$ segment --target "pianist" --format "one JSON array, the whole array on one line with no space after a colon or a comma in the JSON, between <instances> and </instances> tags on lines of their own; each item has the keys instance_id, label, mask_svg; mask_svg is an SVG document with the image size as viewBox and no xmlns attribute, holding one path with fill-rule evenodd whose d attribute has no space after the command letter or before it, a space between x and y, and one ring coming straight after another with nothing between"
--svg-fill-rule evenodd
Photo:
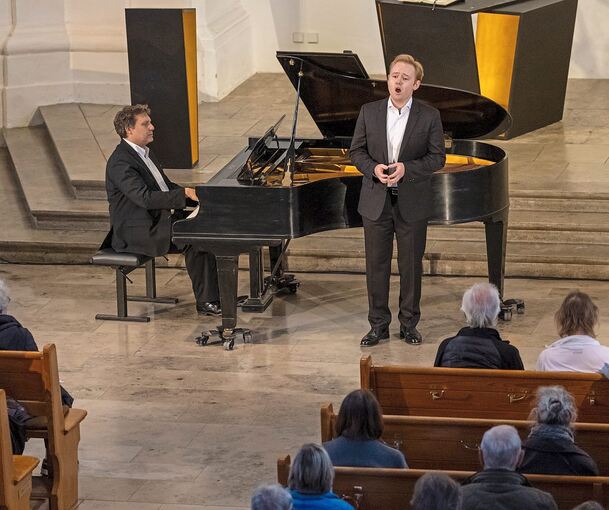
<instances>
[{"instance_id":1,"label":"pianist","mask_svg":"<svg viewBox=\"0 0 609 510\"><path fill-rule=\"evenodd\" d=\"M419 88L423 75L423 67L411 55L397 55L390 66L388 80L389 98L363 105L357 121L350 151L351 160L363 175L363 179L358 210L363 219L366 261L366 273L369 307L368 318L371 328L361 341L361 346L372 346L389 337L390 312L388 301L394 234L397 238L398 266L400 277L400 298L399 307L400 337L410 344L417 345L423 341L416 327L420 317L422 259L425 249L428 217L431 213L431 179L433 172L443 167L445 162L443 128L438 110L414 99L411 94Z\"/></svg>"},{"instance_id":2,"label":"pianist","mask_svg":"<svg viewBox=\"0 0 609 510\"><path fill-rule=\"evenodd\" d=\"M153 139L154 127L150 118L150 110L147 105L134 105L125 107L115 115L114 127L121 140L108 160L106 168L106 185L111 223L111 229L106 241L115 251L133 253L156 257L178 251L171 243L171 226L173 221L184 217L183 209L187 205L195 205L198 201L195 189L182 187L170 181L153 153L147 146ZM191 280L198 313L205 315L221 315L215 256L188 245L184 251L187 270Z\"/></svg>"}]
</instances>

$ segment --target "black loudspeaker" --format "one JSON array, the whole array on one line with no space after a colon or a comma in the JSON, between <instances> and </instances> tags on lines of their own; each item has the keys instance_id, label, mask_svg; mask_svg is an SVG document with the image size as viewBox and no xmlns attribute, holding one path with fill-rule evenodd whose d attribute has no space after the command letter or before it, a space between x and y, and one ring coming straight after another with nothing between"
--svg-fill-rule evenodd
<instances>
[{"instance_id":1,"label":"black loudspeaker","mask_svg":"<svg viewBox=\"0 0 609 510\"><path fill-rule=\"evenodd\" d=\"M196 9L125 9L131 98L132 104L148 104L151 109L151 118L155 127L154 140L150 146L165 168L191 168L199 161L198 136L198 99L197 78Z\"/></svg>"},{"instance_id":2,"label":"black loudspeaker","mask_svg":"<svg viewBox=\"0 0 609 510\"><path fill-rule=\"evenodd\" d=\"M409 53L422 62L425 70L424 82L475 92L494 100L510 112L513 122L504 138L511 138L558 121L562 119L577 6L577 0L463 0L446 7L407 3L396 0L376 0L377 11L386 66L400 53ZM474 14L478 14L474 28Z\"/></svg>"}]
</instances>

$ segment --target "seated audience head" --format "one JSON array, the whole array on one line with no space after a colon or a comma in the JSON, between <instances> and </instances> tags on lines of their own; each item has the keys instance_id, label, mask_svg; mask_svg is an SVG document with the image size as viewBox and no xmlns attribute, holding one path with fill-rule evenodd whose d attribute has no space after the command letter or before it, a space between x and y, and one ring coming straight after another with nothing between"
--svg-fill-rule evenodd
<instances>
[{"instance_id":1,"label":"seated audience head","mask_svg":"<svg viewBox=\"0 0 609 510\"><path fill-rule=\"evenodd\" d=\"M336 423L336 432L337 436L343 436L350 439L363 440L375 440L380 438L384 428L381 408L374 394L368 390L357 389L351 392L344 398L339 411Z\"/></svg>"},{"instance_id":2,"label":"seated audience head","mask_svg":"<svg viewBox=\"0 0 609 510\"><path fill-rule=\"evenodd\" d=\"M515 470L521 461L522 457L521 441L517 431L513 426L505 425L499 425L487 430L483 436L480 446L480 450L484 467L484 469L500 469Z\"/></svg>"},{"instance_id":3,"label":"seated audience head","mask_svg":"<svg viewBox=\"0 0 609 510\"><path fill-rule=\"evenodd\" d=\"M442 473L429 472L425 474L417 480L414 489L413 496L410 503L413 510L460 510L462 498L461 491L461 486L455 481L447 475Z\"/></svg>"},{"instance_id":4,"label":"seated audience head","mask_svg":"<svg viewBox=\"0 0 609 510\"><path fill-rule=\"evenodd\" d=\"M573 508L572 510L604 510L603 506L599 503L596 501L591 500L582 503Z\"/></svg>"},{"instance_id":5,"label":"seated audience head","mask_svg":"<svg viewBox=\"0 0 609 510\"><path fill-rule=\"evenodd\" d=\"M467 323L474 328L494 328L497 323L498 315L500 311L500 299L498 291L496 287L489 283L480 283L474 285L463 294L461 310L465 313Z\"/></svg>"},{"instance_id":6,"label":"seated audience head","mask_svg":"<svg viewBox=\"0 0 609 510\"><path fill-rule=\"evenodd\" d=\"M8 287L2 279L0 279L0 314L7 314L8 305L10 301L10 297Z\"/></svg>"},{"instance_id":7,"label":"seated audience head","mask_svg":"<svg viewBox=\"0 0 609 510\"><path fill-rule=\"evenodd\" d=\"M292 463L288 479L288 488L303 494L324 494L331 491L334 478L334 470L330 459L327 453L322 447L316 444L310 443L302 446Z\"/></svg>"},{"instance_id":8,"label":"seated audience head","mask_svg":"<svg viewBox=\"0 0 609 510\"><path fill-rule=\"evenodd\" d=\"M545 386L537 388L536 401L535 406L531 412L531 418L541 425L558 426L570 427L577 417L577 409L572 395L562 386Z\"/></svg>"},{"instance_id":9,"label":"seated audience head","mask_svg":"<svg viewBox=\"0 0 609 510\"><path fill-rule=\"evenodd\" d=\"M289 492L284 489L280 484L271 484L258 487L254 492L251 498L251 510L292 510L292 498Z\"/></svg>"},{"instance_id":10,"label":"seated audience head","mask_svg":"<svg viewBox=\"0 0 609 510\"><path fill-rule=\"evenodd\" d=\"M575 335L586 335L595 338L595 333L594 328L598 322L598 308L593 302L588 294L578 291L572 291L566 296L557 312L555 314L555 320L560 338Z\"/></svg>"}]
</instances>

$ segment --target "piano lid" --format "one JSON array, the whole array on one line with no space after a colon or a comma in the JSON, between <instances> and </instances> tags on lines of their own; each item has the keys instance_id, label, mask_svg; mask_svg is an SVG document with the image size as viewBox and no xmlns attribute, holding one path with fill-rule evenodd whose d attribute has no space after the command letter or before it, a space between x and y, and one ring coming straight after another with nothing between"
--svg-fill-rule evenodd
<instances>
[{"instance_id":1,"label":"piano lid","mask_svg":"<svg viewBox=\"0 0 609 510\"><path fill-rule=\"evenodd\" d=\"M352 137L357 119L362 104L389 97L386 80L370 80L357 55L353 53L323 53L277 52L277 58L296 89L298 82L298 74L302 65L301 98L324 137ZM415 93L414 97L439 109L445 132L453 139L479 139L496 137L506 131L511 124L511 117L504 108L490 99L472 92L434 85L422 84Z\"/></svg>"}]
</instances>

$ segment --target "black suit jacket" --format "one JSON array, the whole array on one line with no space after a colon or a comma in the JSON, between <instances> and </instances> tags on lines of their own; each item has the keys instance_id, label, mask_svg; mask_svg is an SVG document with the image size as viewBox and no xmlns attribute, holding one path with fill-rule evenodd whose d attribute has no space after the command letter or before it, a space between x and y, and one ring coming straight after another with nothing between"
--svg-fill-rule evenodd
<instances>
[{"instance_id":1,"label":"black suit jacket","mask_svg":"<svg viewBox=\"0 0 609 510\"><path fill-rule=\"evenodd\" d=\"M118 252L127 252L151 256L162 256L170 250L172 213L170 209L182 209L186 206L187 200L183 188L169 180L153 153L149 154L169 188L168 192L162 191L143 160L129 144L122 139L106 163L106 185L112 229L110 234L112 248Z\"/></svg>"},{"instance_id":2,"label":"black suit jacket","mask_svg":"<svg viewBox=\"0 0 609 510\"><path fill-rule=\"evenodd\" d=\"M443 167L445 163L445 154L443 128L438 110L413 98L411 109L401 145L398 161L405 164L405 176L398 184L399 191L398 198L400 215L404 221L412 221L423 220L431 215L431 177L433 172ZM350 150L350 158L363 176L358 212L370 220L375 220L379 218L383 209L387 194L387 187L374 176L374 168L378 163L389 164L386 127L388 98L363 105L357 120Z\"/></svg>"}]
</instances>

